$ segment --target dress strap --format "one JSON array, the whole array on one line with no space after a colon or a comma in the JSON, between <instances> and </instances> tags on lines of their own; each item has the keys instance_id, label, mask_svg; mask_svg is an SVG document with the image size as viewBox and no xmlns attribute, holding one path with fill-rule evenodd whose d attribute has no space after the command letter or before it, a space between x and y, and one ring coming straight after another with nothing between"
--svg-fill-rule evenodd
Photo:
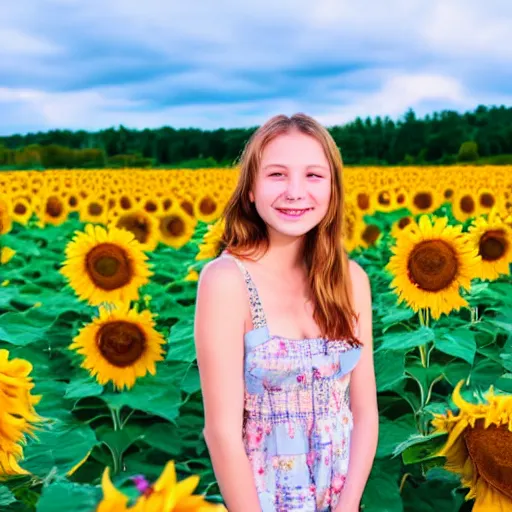
<instances>
[{"instance_id":1,"label":"dress strap","mask_svg":"<svg viewBox=\"0 0 512 512\"><path fill-rule=\"evenodd\" d=\"M237 258L231 254L224 251L219 257L228 257L234 260L244 276L245 281L249 296L251 315L254 330L266 326L266 320L257 289L251 277L249 272L243 263Z\"/></svg>"}]
</instances>

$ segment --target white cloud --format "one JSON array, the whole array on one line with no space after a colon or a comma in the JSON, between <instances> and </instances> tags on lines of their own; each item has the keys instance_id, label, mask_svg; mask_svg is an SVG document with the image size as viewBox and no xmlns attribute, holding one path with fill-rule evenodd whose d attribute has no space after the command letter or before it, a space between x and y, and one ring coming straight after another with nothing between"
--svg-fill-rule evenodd
<instances>
[{"instance_id":1,"label":"white cloud","mask_svg":"<svg viewBox=\"0 0 512 512\"><path fill-rule=\"evenodd\" d=\"M344 105L337 105L332 101L332 107L316 116L320 122L326 125L333 125L348 122L359 116L364 118L371 112L371 116L379 115L383 116L388 115L393 118L401 115L409 108L419 107L426 102L443 102L453 108L468 108L473 107L467 93L459 82L449 77L434 75L415 74L417 75L396 75L388 78L379 90L372 93L362 94L355 91L345 91L340 95Z\"/></svg>"},{"instance_id":2,"label":"white cloud","mask_svg":"<svg viewBox=\"0 0 512 512\"><path fill-rule=\"evenodd\" d=\"M512 3L480 2L461 0L453 0L449 2L438 2L426 16L421 32L422 36L431 49L442 54L478 60L485 57L493 61L512 62L512 44L510 44L510 37L512 26ZM499 4L499 9L492 7Z\"/></svg>"},{"instance_id":3,"label":"white cloud","mask_svg":"<svg viewBox=\"0 0 512 512\"><path fill-rule=\"evenodd\" d=\"M46 10L37 9L36 0L2 0L7 3L0 21L0 101L3 105L0 133L11 133L11 127L32 126L35 119L42 129L64 127L94 129L121 124L136 127L168 125L213 127L258 125L273 113L303 111L319 116L326 125L348 121L357 116L401 116L410 106L419 112L436 104L436 108L471 109L482 103L511 104L510 89L512 51L507 27L512 26L512 4L507 0L410 0L404 4L401 0L362 0L357 3L347 0L276 0L202 2L154 0L46 0Z\"/></svg>"},{"instance_id":4,"label":"white cloud","mask_svg":"<svg viewBox=\"0 0 512 512\"><path fill-rule=\"evenodd\" d=\"M37 56L46 55L50 55L58 53L62 51L60 47L48 41L14 28L0 28L0 57L5 55L22 57L29 55Z\"/></svg>"}]
</instances>

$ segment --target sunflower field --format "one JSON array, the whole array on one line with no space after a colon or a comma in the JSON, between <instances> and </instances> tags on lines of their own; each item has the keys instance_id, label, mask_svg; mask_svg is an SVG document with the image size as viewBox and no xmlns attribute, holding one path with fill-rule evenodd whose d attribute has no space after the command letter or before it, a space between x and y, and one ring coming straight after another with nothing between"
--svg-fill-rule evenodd
<instances>
[{"instance_id":1,"label":"sunflower field","mask_svg":"<svg viewBox=\"0 0 512 512\"><path fill-rule=\"evenodd\" d=\"M202 267L218 254L222 211L239 177L237 168L186 170L69 170L0 172L0 511L5 512L182 512L224 510L202 434L203 411L193 332L197 280ZM366 270L372 286L376 369L380 417L379 448L362 502L365 512L507 512L512 508L512 167L459 167L345 168L343 177L345 193L343 242L348 254Z\"/></svg>"}]
</instances>

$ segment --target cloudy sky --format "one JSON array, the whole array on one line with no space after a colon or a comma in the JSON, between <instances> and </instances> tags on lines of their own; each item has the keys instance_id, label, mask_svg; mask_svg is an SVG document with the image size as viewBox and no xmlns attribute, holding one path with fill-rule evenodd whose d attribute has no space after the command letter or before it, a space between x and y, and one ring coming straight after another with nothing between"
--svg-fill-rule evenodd
<instances>
[{"instance_id":1,"label":"cloudy sky","mask_svg":"<svg viewBox=\"0 0 512 512\"><path fill-rule=\"evenodd\" d=\"M0 135L61 128L94 130L122 124L134 128L167 126L205 128L255 126L277 113L291 114L300 110L314 116L325 125L342 124L360 116L388 115L397 120L411 107L421 116L440 109L472 110L479 104L512 106L512 4L511 0L193 0L2 0L0 19Z\"/></svg>"}]
</instances>

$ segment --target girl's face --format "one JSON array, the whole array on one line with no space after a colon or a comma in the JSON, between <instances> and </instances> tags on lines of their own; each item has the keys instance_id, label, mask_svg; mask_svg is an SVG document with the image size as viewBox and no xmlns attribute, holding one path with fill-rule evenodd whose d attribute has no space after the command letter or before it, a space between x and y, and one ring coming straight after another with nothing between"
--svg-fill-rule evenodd
<instances>
[{"instance_id":1,"label":"girl's face","mask_svg":"<svg viewBox=\"0 0 512 512\"><path fill-rule=\"evenodd\" d=\"M269 232L273 231L290 237L300 237L319 224L327 212L331 195L331 170L322 146L316 139L297 131L280 135L271 141L264 150L253 188L249 193L250 200L255 203L256 209L269 228Z\"/></svg>"}]
</instances>

